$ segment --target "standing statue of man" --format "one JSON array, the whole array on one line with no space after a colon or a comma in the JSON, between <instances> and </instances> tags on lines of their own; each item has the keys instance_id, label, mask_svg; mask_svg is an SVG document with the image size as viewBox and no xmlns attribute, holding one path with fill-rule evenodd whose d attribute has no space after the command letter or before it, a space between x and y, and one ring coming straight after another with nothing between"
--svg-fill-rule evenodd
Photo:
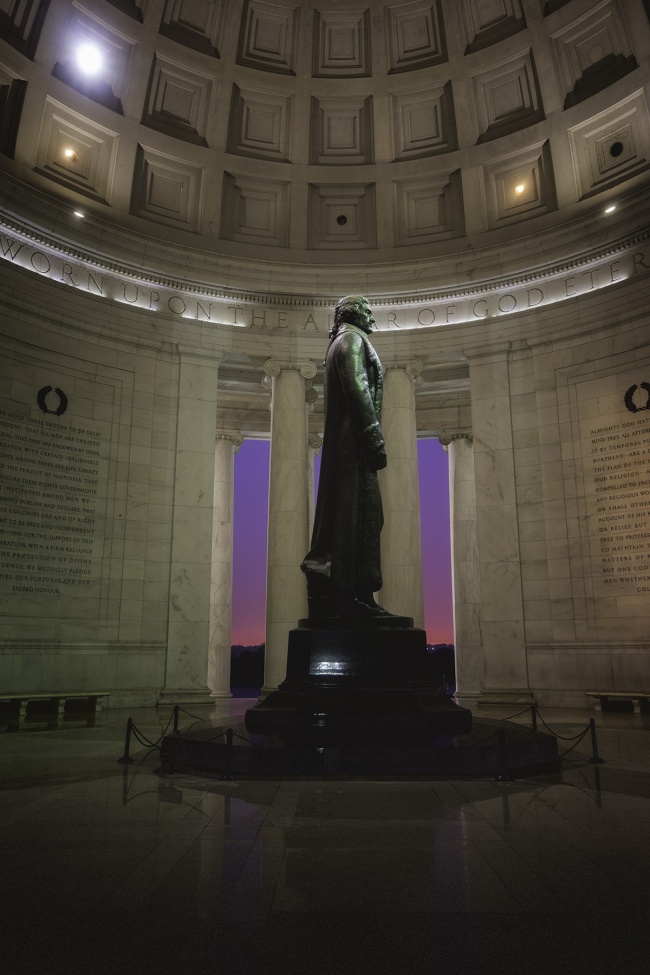
<instances>
[{"instance_id":1,"label":"standing statue of man","mask_svg":"<svg viewBox=\"0 0 650 975\"><path fill-rule=\"evenodd\" d=\"M325 363L325 421L320 478L311 548L300 566L307 576L309 617L382 616L391 615L376 603L373 594L381 589L380 534L383 518L377 471L386 466L387 460L380 424L383 386L383 370L379 359L368 338L374 322L367 299L356 295L342 298L336 306Z\"/></svg>"}]
</instances>

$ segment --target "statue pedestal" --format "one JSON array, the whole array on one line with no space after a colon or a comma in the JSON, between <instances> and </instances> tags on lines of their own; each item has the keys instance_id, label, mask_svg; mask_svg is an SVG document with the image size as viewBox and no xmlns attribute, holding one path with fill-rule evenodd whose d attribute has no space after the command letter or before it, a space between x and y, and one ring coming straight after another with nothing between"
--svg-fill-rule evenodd
<instances>
[{"instance_id":1,"label":"statue pedestal","mask_svg":"<svg viewBox=\"0 0 650 975\"><path fill-rule=\"evenodd\" d=\"M278 734L315 747L349 744L424 744L443 734L452 735L469 733L471 726L471 713L448 699L431 681L425 631L413 627L410 617L328 618L303 620L289 634L286 678L278 688L245 714L247 732L266 736Z\"/></svg>"}]
</instances>

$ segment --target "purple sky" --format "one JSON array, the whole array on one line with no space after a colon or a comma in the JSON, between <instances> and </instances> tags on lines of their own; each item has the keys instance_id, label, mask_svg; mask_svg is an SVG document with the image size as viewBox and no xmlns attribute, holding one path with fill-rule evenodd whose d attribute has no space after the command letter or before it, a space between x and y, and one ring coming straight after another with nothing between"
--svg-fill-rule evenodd
<instances>
[{"instance_id":1,"label":"purple sky","mask_svg":"<svg viewBox=\"0 0 650 975\"><path fill-rule=\"evenodd\" d=\"M265 588L266 584L266 550L269 456L269 441L246 440L235 457L234 565L233 572L233 644L256 645L264 641ZM448 466L447 456L437 440L418 440L425 607L425 625L429 643L453 643L453 632L449 522Z\"/></svg>"}]
</instances>

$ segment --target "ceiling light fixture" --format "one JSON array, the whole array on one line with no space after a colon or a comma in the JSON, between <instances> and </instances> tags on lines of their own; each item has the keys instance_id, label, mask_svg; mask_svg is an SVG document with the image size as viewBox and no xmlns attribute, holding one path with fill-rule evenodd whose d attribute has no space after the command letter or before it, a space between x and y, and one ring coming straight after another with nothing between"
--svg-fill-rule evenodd
<instances>
[{"instance_id":1,"label":"ceiling light fixture","mask_svg":"<svg viewBox=\"0 0 650 975\"><path fill-rule=\"evenodd\" d=\"M73 210L73 215L78 218L83 219L85 215L82 211L76 210L74 212Z\"/></svg>"},{"instance_id":2,"label":"ceiling light fixture","mask_svg":"<svg viewBox=\"0 0 650 975\"><path fill-rule=\"evenodd\" d=\"M615 211L616 210L616 206L617 205L613 204L605 208L605 214L609 214Z\"/></svg>"},{"instance_id":3,"label":"ceiling light fixture","mask_svg":"<svg viewBox=\"0 0 650 975\"><path fill-rule=\"evenodd\" d=\"M76 49L76 62L79 69L86 74L91 75L96 75L102 67L103 63L102 53L100 49L97 45L90 43L83 43Z\"/></svg>"},{"instance_id":4,"label":"ceiling light fixture","mask_svg":"<svg viewBox=\"0 0 650 975\"><path fill-rule=\"evenodd\" d=\"M76 161L78 157L76 151L72 148L69 147L64 150L64 154L65 158L71 161Z\"/></svg>"},{"instance_id":5,"label":"ceiling light fixture","mask_svg":"<svg viewBox=\"0 0 650 975\"><path fill-rule=\"evenodd\" d=\"M521 183L515 186L514 191L516 195L521 196L525 191L525 184Z\"/></svg>"}]
</instances>

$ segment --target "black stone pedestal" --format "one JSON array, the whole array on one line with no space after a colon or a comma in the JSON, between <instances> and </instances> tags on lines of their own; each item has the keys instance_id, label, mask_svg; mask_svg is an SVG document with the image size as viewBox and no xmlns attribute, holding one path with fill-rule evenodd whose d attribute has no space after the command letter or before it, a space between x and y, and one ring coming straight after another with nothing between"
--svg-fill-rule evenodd
<instances>
[{"instance_id":1,"label":"black stone pedestal","mask_svg":"<svg viewBox=\"0 0 650 975\"><path fill-rule=\"evenodd\" d=\"M279 734L291 740L315 747L350 744L425 744L442 734L455 735L468 733L471 728L471 713L448 700L430 679L425 630L414 628L411 618L386 616L367 618L330 618L302 620L289 634L286 678L278 689L246 713L245 723L248 733L267 736Z\"/></svg>"}]
</instances>

